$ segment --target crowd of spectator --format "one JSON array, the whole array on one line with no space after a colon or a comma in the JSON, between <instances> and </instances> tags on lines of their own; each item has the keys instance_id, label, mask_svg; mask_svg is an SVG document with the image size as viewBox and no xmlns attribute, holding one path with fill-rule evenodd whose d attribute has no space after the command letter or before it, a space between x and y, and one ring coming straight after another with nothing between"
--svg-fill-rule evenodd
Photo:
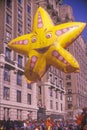
<instances>
[{"instance_id":1,"label":"crowd of spectator","mask_svg":"<svg viewBox=\"0 0 87 130\"><path fill-rule=\"evenodd\" d=\"M1 120L0 123L0 130L87 130L87 108L83 108L83 110L81 114L77 116L76 115L76 120L69 121L68 119L68 121L63 119L62 120L58 119L53 119L50 117L45 118L47 119L41 120L42 119L36 120L31 120L27 119L23 121L16 120L14 121L10 120L10 118L7 120Z\"/></svg>"},{"instance_id":2,"label":"crowd of spectator","mask_svg":"<svg viewBox=\"0 0 87 130\"><path fill-rule=\"evenodd\" d=\"M50 118L49 118L45 120L37 120L39 121L35 120L31 120L17 121L13 121L9 119L6 121L0 121L0 130L80 130L77 128L77 124L74 122L70 122L59 120L50 120Z\"/></svg>"}]
</instances>

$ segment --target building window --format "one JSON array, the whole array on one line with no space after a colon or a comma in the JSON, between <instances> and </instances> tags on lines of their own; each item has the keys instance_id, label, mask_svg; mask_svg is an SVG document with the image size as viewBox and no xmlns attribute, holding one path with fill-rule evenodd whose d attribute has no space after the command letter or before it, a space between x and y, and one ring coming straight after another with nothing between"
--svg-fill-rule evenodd
<instances>
[{"instance_id":1,"label":"building window","mask_svg":"<svg viewBox=\"0 0 87 130\"><path fill-rule=\"evenodd\" d=\"M63 100L63 95L61 91L60 96L60 100Z\"/></svg>"},{"instance_id":2,"label":"building window","mask_svg":"<svg viewBox=\"0 0 87 130\"><path fill-rule=\"evenodd\" d=\"M57 87L58 84L57 77L55 77L55 84Z\"/></svg>"},{"instance_id":3,"label":"building window","mask_svg":"<svg viewBox=\"0 0 87 130\"><path fill-rule=\"evenodd\" d=\"M28 26L31 26L31 21L28 17L27 22Z\"/></svg>"},{"instance_id":4,"label":"building window","mask_svg":"<svg viewBox=\"0 0 87 130\"><path fill-rule=\"evenodd\" d=\"M42 94L42 90L41 86L38 86L38 91L40 96Z\"/></svg>"},{"instance_id":5,"label":"building window","mask_svg":"<svg viewBox=\"0 0 87 130\"><path fill-rule=\"evenodd\" d=\"M5 48L5 55L7 59L11 59L11 50L9 48Z\"/></svg>"},{"instance_id":6,"label":"building window","mask_svg":"<svg viewBox=\"0 0 87 130\"><path fill-rule=\"evenodd\" d=\"M72 109L72 104L68 104L68 109Z\"/></svg>"},{"instance_id":7,"label":"building window","mask_svg":"<svg viewBox=\"0 0 87 130\"><path fill-rule=\"evenodd\" d=\"M55 98L58 98L58 91L55 91Z\"/></svg>"},{"instance_id":8,"label":"building window","mask_svg":"<svg viewBox=\"0 0 87 130\"><path fill-rule=\"evenodd\" d=\"M10 70L6 68L4 70L4 80L10 82Z\"/></svg>"},{"instance_id":9,"label":"building window","mask_svg":"<svg viewBox=\"0 0 87 130\"><path fill-rule=\"evenodd\" d=\"M58 110L58 102L56 102L56 110Z\"/></svg>"},{"instance_id":10,"label":"building window","mask_svg":"<svg viewBox=\"0 0 87 130\"><path fill-rule=\"evenodd\" d=\"M31 94L28 93L27 96L27 102L30 106L31 104Z\"/></svg>"},{"instance_id":11,"label":"building window","mask_svg":"<svg viewBox=\"0 0 87 130\"><path fill-rule=\"evenodd\" d=\"M48 89L50 90L50 95L52 98L53 94L53 90L52 89Z\"/></svg>"},{"instance_id":12,"label":"building window","mask_svg":"<svg viewBox=\"0 0 87 130\"><path fill-rule=\"evenodd\" d=\"M66 85L69 87L71 87L71 82L67 82Z\"/></svg>"},{"instance_id":13,"label":"building window","mask_svg":"<svg viewBox=\"0 0 87 130\"><path fill-rule=\"evenodd\" d=\"M60 107L61 105L61 111L63 111L63 104L61 103Z\"/></svg>"},{"instance_id":14,"label":"building window","mask_svg":"<svg viewBox=\"0 0 87 130\"><path fill-rule=\"evenodd\" d=\"M22 19L22 12L19 8L18 10L18 18L21 19Z\"/></svg>"},{"instance_id":15,"label":"building window","mask_svg":"<svg viewBox=\"0 0 87 130\"><path fill-rule=\"evenodd\" d=\"M4 87L3 94L3 99L8 100L10 100L10 88L6 87Z\"/></svg>"},{"instance_id":16,"label":"building window","mask_svg":"<svg viewBox=\"0 0 87 130\"><path fill-rule=\"evenodd\" d=\"M72 90L71 89L67 89L67 94L72 94Z\"/></svg>"},{"instance_id":17,"label":"building window","mask_svg":"<svg viewBox=\"0 0 87 130\"><path fill-rule=\"evenodd\" d=\"M19 22L18 24L18 32L21 33L22 33L22 26Z\"/></svg>"},{"instance_id":18,"label":"building window","mask_svg":"<svg viewBox=\"0 0 87 130\"><path fill-rule=\"evenodd\" d=\"M70 96L68 96L67 99L67 101L72 101L72 97Z\"/></svg>"},{"instance_id":19,"label":"building window","mask_svg":"<svg viewBox=\"0 0 87 130\"><path fill-rule=\"evenodd\" d=\"M22 0L18 0L18 3L22 4Z\"/></svg>"},{"instance_id":20,"label":"building window","mask_svg":"<svg viewBox=\"0 0 87 130\"><path fill-rule=\"evenodd\" d=\"M22 83L22 76L18 71L17 76L17 85L20 85L21 87Z\"/></svg>"},{"instance_id":21,"label":"building window","mask_svg":"<svg viewBox=\"0 0 87 130\"><path fill-rule=\"evenodd\" d=\"M21 91L17 90L17 102L20 102L21 104Z\"/></svg>"},{"instance_id":22,"label":"building window","mask_svg":"<svg viewBox=\"0 0 87 130\"><path fill-rule=\"evenodd\" d=\"M63 88L63 86L62 83L63 85L62 80L59 80L60 87Z\"/></svg>"},{"instance_id":23,"label":"building window","mask_svg":"<svg viewBox=\"0 0 87 130\"><path fill-rule=\"evenodd\" d=\"M71 75L66 75L66 80L70 80L71 79Z\"/></svg>"},{"instance_id":24,"label":"building window","mask_svg":"<svg viewBox=\"0 0 87 130\"><path fill-rule=\"evenodd\" d=\"M7 0L6 3L7 7L10 8L12 7L12 0Z\"/></svg>"},{"instance_id":25,"label":"building window","mask_svg":"<svg viewBox=\"0 0 87 130\"><path fill-rule=\"evenodd\" d=\"M29 29L28 28L27 33L30 33L32 31Z\"/></svg>"},{"instance_id":26,"label":"building window","mask_svg":"<svg viewBox=\"0 0 87 130\"><path fill-rule=\"evenodd\" d=\"M10 25L11 25L11 17L7 12L6 17L6 23Z\"/></svg>"},{"instance_id":27,"label":"building window","mask_svg":"<svg viewBox=\"0 0 87 130\"><path fill-rule=\"evenodd\" d=\"M49 76L50 83L54 84L53 77L53 75L51 73Z\"/></svg>"},{"instance_id":28,"label":"building window","mask_svg":"<svg viewBox=\"0 0 87 130\"><path fill-rule=\"evenodd\" d=\"M31 9L30 5L27 5L27 12L30 13L31 13Z\"/></svg>"},{"instance_id":29,"label":"building window","mask_svg":"<svg viewBox=\"0 0 87 130\"><path fill-rule=\"evenodd\" d=\"M6 32L6 40L9 41L10 41L12 36L11 37L11 32L7 31Z\"/></svg>"},{"instance_id":30,"label":"building window","mask_svg":"<svg viewBox=\"0 0 87 130\"><path fill-rule=\"evenodd\" d=\"M50 109L53 109L53 102L54 101L50 100Z\"/></svg>"},{"instance_id":31,"label":"building window","mask_svg":"<svg viewBox=\"0 0 87 130\"><path fill-rule=\"evenodd\" d=\"M22 56L18 55L18 67L22 68Z\"/></svg>"},{"instance_id":32,"label":"building window","mask_svg":"<svg viewBox=\"0 0 87 130\"><path fill-rule=\"evenodd\" d=\"M28 89L32 89L32 85L31 84L27 84L27 87Z\"/></svg>"}]
</instances>

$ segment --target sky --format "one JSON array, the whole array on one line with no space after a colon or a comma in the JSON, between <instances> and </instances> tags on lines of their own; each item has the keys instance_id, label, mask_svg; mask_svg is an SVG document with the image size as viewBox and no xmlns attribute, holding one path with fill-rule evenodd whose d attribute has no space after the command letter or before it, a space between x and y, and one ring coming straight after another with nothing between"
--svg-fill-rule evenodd
<instances>
[{"instance_id":1,"label":"sky","mask_svg":"<svg viewBox=\"0 0 87 130\"><path fill-rule=\"evenodd\" d=\"M87 0L63 0L64 2L64 4L70 4L68 5L72 6L73 10L73 14L75 18L75 21L79 22L83 22L87 23ZM86 42L87 42L87 24L86 27L82 34Z\"/></svg>"}]
</instances>

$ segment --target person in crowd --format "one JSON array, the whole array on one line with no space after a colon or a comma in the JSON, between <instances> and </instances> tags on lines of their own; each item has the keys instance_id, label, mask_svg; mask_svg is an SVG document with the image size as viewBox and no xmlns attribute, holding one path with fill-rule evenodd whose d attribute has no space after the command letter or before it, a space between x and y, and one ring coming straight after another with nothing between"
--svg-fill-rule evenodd
<instances>
[{"instance_id":1,"label":"person in crowd","mask_svg":"<svg viewBox=\"0 0 87 130\"><path fill-rule=\"evenodd\" d=\"M8 120L6 122L5 126L6 130L14 130L14 125L13 121L9 120L11 119L9 117Z\"/></svg>"},{"instance_id":2,"label":"person in crowd","mask_svg":"<svg viewBox=\"0 0 87 130\"><path fill-rule=\"evenodd\" d=\"M81 115L82 115L81 128L81 130L86 130L87 120L87 108L85 108L87 107L83 108L83 111Z\"/></svg>"},{"instance_id":3,"label":"person in crowd","mask_svg":"<svg viewBox=\"0 0 87 130\"><path fill-rule=\"evenodd\" d=\"M46 121L46 130L51 130L52 125L51 118L49 116Z\"/></svg>"},{"instance_id":4,"label":"person in crowd","mask_svg":"<svg viewBox=\"0 0 87 130\"><path fill-rule=\"evenodd\" d=\"M80 115L76 116L77 121L76 119L77 126L77 129L80 130L85 130L87 123L87 108L85 106L82 110L82 113Z\"/></svg>"}]
</instances>

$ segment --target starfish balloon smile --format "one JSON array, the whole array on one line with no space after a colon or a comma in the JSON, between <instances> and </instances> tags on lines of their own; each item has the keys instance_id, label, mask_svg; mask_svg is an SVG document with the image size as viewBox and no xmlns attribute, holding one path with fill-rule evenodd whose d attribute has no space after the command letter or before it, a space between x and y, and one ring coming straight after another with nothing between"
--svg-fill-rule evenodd
<instances>
[{"instance_id":1,"label":"starfish balloon smile","mask_svg":"<svg viewBox=\"0 0 87 130\"><path fill-rule=\"evenodd\" d=\"M39 80L45 73L47 70L51 65L62 71L66 73L76 72L79 71L79 65L75 58L65 49L80 35L84 28L86 24L85 23L75 22L69 22L62 24L58 25L54 25L48 13L41 7L39 7L36 12L34 19L32 32L29 34L24 35L14 39L8 44L9 47L15 51L29 57L29 59L25 66L25 72L24 70L25 76L28 82L35 82Z\"/></svg>"}]
</instances>

